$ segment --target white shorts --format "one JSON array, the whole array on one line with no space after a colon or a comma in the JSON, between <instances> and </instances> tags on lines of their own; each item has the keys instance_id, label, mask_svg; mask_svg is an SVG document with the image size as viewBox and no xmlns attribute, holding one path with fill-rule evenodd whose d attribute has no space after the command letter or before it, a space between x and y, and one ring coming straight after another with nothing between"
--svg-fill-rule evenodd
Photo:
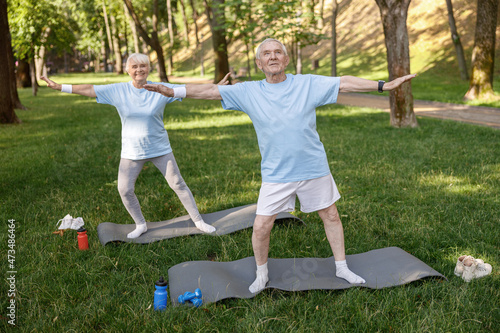
<instances>
[{"instance_id":1,"label":"white shorts","mask_svg":"<svg viewBox=\"0 0 500 333\"><path fill-rule=\"evenodd\" d=\"M314 212L329 207L337 201L340 197L339 193L334 180L331 174L329 175L314 179L302 181L286 183L269 183L263 182L260 191L257 206L257 215L271 216L283 212L290 212L294 210L297 195L300 202L300 210L305 213Z\"/></svg>"}]
</instances>

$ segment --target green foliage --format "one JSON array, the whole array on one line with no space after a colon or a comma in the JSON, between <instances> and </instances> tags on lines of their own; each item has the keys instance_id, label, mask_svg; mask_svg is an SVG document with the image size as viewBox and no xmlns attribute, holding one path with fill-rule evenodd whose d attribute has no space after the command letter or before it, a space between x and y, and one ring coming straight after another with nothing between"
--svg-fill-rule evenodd
<instances>
[{"instance_id":1,"label":"green foliage","mask_svg":"<svg viewBox=\"0 0 500 333\"><path fill-rule=\"evenodd\" d=\"M35 49L43 44L46 45L52 45L63 50L71 50L71 45L75 40L73 32L76 28L76 25L71 14L74 5L69 2L61 0L54 1L42 0L8 0L8 9L10 30L12 38L12 45L17 57L24 58L30 58L34 56ZM44 40L43 34L50 27L50 33L47 40Z\"/></svg>"},{"instance_id":2,"label":"green foliage","mask_svg":"<svg viewBox=\"0 0 500 333\"><path fill-rule=\"evenodd\" d=\"M219 237L204 235L176 238L147 245L123 244L99 245L96 229L101 222L133 223L122 204L115 185L120 152L120 120L113 107L98 104L92 99L41 88L38 97L31 97L29 89L20 89L21 100L30 110L17 112L24 124L0 127L0 220L16 219L16 275L18 327L21 331L47 332L51 331L218 332L497 332L500 328L498 299L500 290L498 245L500 241L498 208L500 204L500 132L495 129L420 117L418 129L397 130L389 125L389 115L372 109L335 106L322 107L317 114L317 126L328 156L332 172L342 196L338 205L345 229L347 255L389 246L401 247L445 275L448 281L429 279L399 287L377 290L360 288L332 291L286 292L268 289L252 299L226 300L197 309L170 305L165 312L157 313L152 308L154 282L172 266L190 260L232 261L252 255L250 229ZM202 214L256 202L260 183L260 157L253 125L244 113L222 110L219 102L186 100L168 105L165 112L165 124L183 176L193 193ZM271 237L270 257L330 257L331 253L318 214L296 213L307 225L275 225ZM137 180L136 191L148 222L164 220L187 214L153 165L148 165ZM491 275L467 284L453 274L456 258L462 254L472 255L494 265ZM78 251L75 231L69 231L62 237L53 234L58 220L68 213L84 218L89 235L90 251ZM127 76L92 75L59 75L58 83L108 83L127 80ZM0 247L5 254L8 233L0 231ZM5 320L0 320L1 331L11 328ZM0 299L0 308L7 308L8 297Z\"/></svg>"}]
</instances>

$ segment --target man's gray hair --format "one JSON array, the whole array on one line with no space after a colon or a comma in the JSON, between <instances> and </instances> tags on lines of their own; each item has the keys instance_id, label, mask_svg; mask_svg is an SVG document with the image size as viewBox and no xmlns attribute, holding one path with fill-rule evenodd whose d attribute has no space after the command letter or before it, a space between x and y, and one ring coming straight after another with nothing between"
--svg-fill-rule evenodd
<instances>
[{"instance_id":1,"label":"man's gray hair","mask_svg":"<svg viewBox=\"0 0 500 333\"><path fill-rule=\"evenodd\" d=\"M282 49L283 50L285 55L287 55L287 51L285 45L280 41L276 39L272 38L268 38L266 39L260 43L256 50L256 59L260 59L260 55L262 46L266 43L271 42L276 42L280 44Z\"/></svg>"},{"instance_id":2,"label":"man's gray hair","mask_svg":"<svg viewBox=\"0 0 500 333\"><path fill-rule=\"evenodd\" d=\"M128 58L126 64L125 69L128 73L130 62L132 60L138 64L147 64L149 69L150 67L151 69L149 58L146 54L138 53L132 53Z\"/></svg>"}]
</instances>

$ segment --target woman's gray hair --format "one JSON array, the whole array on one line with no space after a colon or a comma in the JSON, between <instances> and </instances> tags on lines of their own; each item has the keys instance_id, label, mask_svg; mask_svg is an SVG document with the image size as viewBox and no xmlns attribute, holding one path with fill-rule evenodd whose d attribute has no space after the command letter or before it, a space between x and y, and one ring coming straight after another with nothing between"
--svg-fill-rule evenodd
<instances>
[{"instance_id":1,"label":"woman's gray hair","mask_svg":"<svg viewBox=\"0 0 500 333\"><path fill-rule=\"evenodd\" d=\"M147 64L149 69L150 67L150 63L149 58L147 55L140 53L132 53L128 58L126 64L125 69L128 73L130 62L132 60L138 64Z\"/></svg>"},{"instance_id":2,"label":"woman's gray hair","mask_svg":"<svg viewBox=\"0 0 500 333\"><path fill-rule=\"evenodd\" d=\"M256 50L256 59L260 59L260 54L262 46L266 43L271 42L276 42L280 44L283 51L285 55L287 55L287 51L285 46L283 43L276 39L272 38L268 38L266 39L260 43Z\"/></svg>"}]
</instances>

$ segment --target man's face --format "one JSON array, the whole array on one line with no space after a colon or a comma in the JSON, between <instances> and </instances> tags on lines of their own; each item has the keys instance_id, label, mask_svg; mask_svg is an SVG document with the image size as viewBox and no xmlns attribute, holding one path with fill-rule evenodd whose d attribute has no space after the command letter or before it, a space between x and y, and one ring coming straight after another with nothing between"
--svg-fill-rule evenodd
<instances>
[{"instance_id":1,"label":"man's face","mask_svg":"<svg viewBox=\"0 0 500 333\"><path fill-rule=\"evenodd\" d=\"M274 41L270 41L262 45L260 53L260 59L256 59L256 63L259 68L266 74L279 74L285 70L289 62L289 57L285 53L282 48L280 44Z\"/></svg>"}]
</instances>

